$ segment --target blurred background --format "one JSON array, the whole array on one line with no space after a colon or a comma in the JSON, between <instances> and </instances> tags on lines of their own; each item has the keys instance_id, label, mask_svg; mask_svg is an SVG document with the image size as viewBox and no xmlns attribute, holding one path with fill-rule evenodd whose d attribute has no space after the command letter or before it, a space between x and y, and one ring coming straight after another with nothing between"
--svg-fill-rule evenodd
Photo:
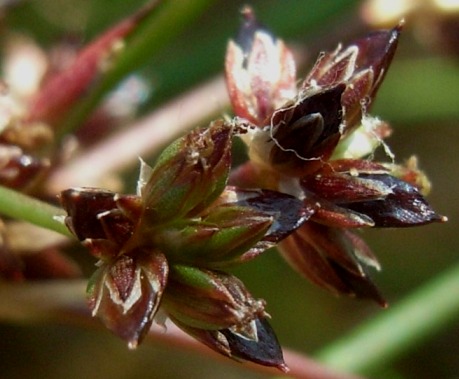
<instances>
[{"instance_id":1,"label":"blurred background","mask_svg":"<svg viewBox=\"0 0 459 379\"><path fill-rule=\"evenodd\" d=\"M429 201L439 213L448 216L450 222L411 229L365 231L365 238L380 260L383 270L373 277L390 303L394 305L418 287L439 275L459 260L457 236L459 209L459 163L458 157L459 138L459 6L457 1L411 0L400 1L282 0L252 0L251 4L262 22L302 54L306 62L300 73L310 68L320 50L329 50L373 29L394 26L404 16L406 24L395 59L383 84L371 113L389 122L395 131L388 142L399 163L415 154L433 184ZM34 377L47 378L189 378L262 378L240 366L212 361L196 354L148 342L132 353L123 343L103 329L94 330L65 325L28 325L0 323L0 377L9 379ZM273 250L235 271L255 296L266 299L273 326L282 345L311 355L361 323L385 311L370 302L334 297L299 277ZM175 96L222 71L227 40L237 33L240 18L239 11L247 1L213 0L206 9L180 36L154 56L147 56L139 72L146 93L138 114L147 114ZM142 5L143 1L99 0L66 0L4 1L0 2L0 36L4 55L11 38L20 36L29 39L48 52L58 44L82 45ZM375 373L374 378L459 378L459 321L452 320L435 337L421 343L385 369ZM129 184L138 173L122 173ZM87 272L91 272L94 261L88 257Z\"/></svg>"}]
</instances>

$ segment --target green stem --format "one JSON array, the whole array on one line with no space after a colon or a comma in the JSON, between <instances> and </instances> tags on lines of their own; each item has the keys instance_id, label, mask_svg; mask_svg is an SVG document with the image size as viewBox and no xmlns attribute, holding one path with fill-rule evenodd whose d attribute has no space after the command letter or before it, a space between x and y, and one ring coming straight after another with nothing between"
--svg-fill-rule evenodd
<instances>
[{"instance_id":1,"label":"green stem","mask_svg":"<svg viewBox=\"0 0 459 379\"><path fill-rule=\"evenodd\" d=\"M375 369L385 366L421 342L426 340L440 330L444 328L459 317L459 263L454 267L420 288L404 300L380 316L357 328L353 332L318 352L315 356L321 362L334 369L366 375L373 373Z\"/></svg>"},{"instance_id":2,"label":"green stem","mask_svg":"<svg viewBox=\"0 0 459 379\"><path fill-rule=\"evenodd\" d=\"M157 8L128 39L126 48L122 51L113 64L113 67L104 74L88 96L84 97L70 112L63 125L58 129L61 136L65 135L79 127L107 92L113 88L125 75L138 68L154 54L169 43L177 35L210 4L212 0L196 0L192 1L174 0L160 2Z\"/></svg>"},{"instance_id":3,"label":"green stem","mask_svg":"<svg viewBox=\"0 0 459 379\"><path fill-rule=\"evenodd\" d=\"M72 236L66 226L54 216L64 216L65 212L61 209L8 188L0 186L0 214L16 219L27 221L38 226L54 231L67 236Z\"/></svg>"}]
</instances>

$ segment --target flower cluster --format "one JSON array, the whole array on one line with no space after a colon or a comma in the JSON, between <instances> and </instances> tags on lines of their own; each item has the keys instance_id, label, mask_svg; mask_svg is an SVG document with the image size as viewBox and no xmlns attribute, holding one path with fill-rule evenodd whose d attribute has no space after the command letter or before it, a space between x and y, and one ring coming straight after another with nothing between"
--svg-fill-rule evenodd
<instances>
[{"instance_id":1,"label":"flower cluster","mask_svg":"<svg viewBox=\"0 0 459 379\"><path fill-rule=\"evenodd\" d=\"M402 27L374 32L344 48L340 44L335 51L321 54L311 71L298 88L293 55L281 40L277 39L258 24L251 9L245 8L244 21L237 42L231 41L228 46L226 60L226 80L233 108L239 122L245 126L246 134L242 137L248 146L250 161L238 168L233 174L231 180L241 186L268 188L297 196L312 213L311 219L278 246L282 254L295 269L315 283L333 292L372 298L384 307L386 302L369 277L369 267L379 269L379 264L369 248L353 230L368 227L404 227L421 225L447 219L434 212L423 197L429 186L426 177L417 169L414 157L406 166L389 163L374 162L368 157L391 131L387 124L369 115L368 111L393 57Z\"/></svg>"},{"instance_id":2,"label":"flower cluster","mask_svg":"<svg viewBox=\"0 0 459 379\"><path fill-rule=\"evenodd\" d=\"M311 215L299 200L292 196L269 190L242 190L226 184L231 165L231 141L235 132L231 124L216 120L207 128L194 130L168 147L161 155L152 169L143 162L136 195L124 195L93 188L75 188L62 191L61 201L68 214L66 225L99 260L99 267L90 280L88 287L88 301L93 314L99 316L108 328L127 341L130 347L135 347L147 333L159 309L177 325L191 335L217 351L228 356L252 361L285 369L280 348L267 320L264 301L253 297L240 280L222 270L226 268L252 259L300 226Z\"/></svg>"},{"instance_id":3,"label":"flower cluster","mask_svg":"<svg viewBox=\"0 0 459 379\"><path fill-rule=\"evenodd\" d=\"M169 146L151 168L142 161L136 194L121 194L96 188L72 188L61 192L60 201L67 213L66 225L99 261L87 289L89 308L109 329L135 347L143 340L153 322L167 317L184 331L214 350L224 355L286 370L280 346L268 322L264 301L253 297L240 280L226 271L228 267L250 261L275 244L291 265L315 283L334 292L373 299L385 307L386 302L370 278L368 269L380 267L371 250L354 230L369 227L401 227L421 225L447 219L434 212L424 198L429 186L427 179L418 169L414 158L402 166L392 162L374 162L369 157L381 143L391 155L383 140L390 132L390 127L382 121L369 115L368 111L394 55L401 27L375 32L344 48L340 46L333 52L321 54L316 64L298 88L294 57L286 45L259 25L250 9L245 8L243 25L237 42L229 41L226 61L226 80L236 118L231 121L216 120L209 127L195 129ZM232 171L231 147L234 136L240 136L248 145L249 161Z\"/></svg>"}]
</instances>

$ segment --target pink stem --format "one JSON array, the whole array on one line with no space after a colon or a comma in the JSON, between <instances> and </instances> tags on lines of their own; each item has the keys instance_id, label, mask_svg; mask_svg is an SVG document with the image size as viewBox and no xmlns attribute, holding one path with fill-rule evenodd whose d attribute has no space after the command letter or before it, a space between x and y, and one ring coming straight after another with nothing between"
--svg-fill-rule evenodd
<instances>
[{"instance_id":1,"label":"pink stem","mask_svg":"<svg viewBox=\"0 0 459 379\"><path fill-rule=\"evenodd\" d=\"M85 280L55 281L13 284L7 283L0 283L0 320L17 323L22 322L33 324L54 322L64 324L74 324L86 327L101 327L102 325L98 320L90 317L89 310L84 302ZM284 358L291 371L286 374L281 374L278 370L250 363L243 363L248 370L274 376L282 376L303 379L359 379L353 375L334 372L315 361L301 354L284 348ZM167 322L167 331L155 324L147 338L148 342L159 343L169 346L183 349L205 355L212 359L216 359L223 364L240 364L216 353L202 344L193 339L170 322Z\"/></svg>"},{"instance_id":2,"label":"pink stem","mask_svg":"<svg viewBox=\"0 0 459 379\"><path fill-rule=\"evenodd\" d=\"M108 174L129 168L138 163L136 158L150 154L164 145L182 132L195 126L200 122L222 113L229 103L223 76L218 76L164 105L156 111L119 132L111 136L92 148L80 154L75 158L52 173L47 183L47 192L52 195L70 187L79 186L98 186L101 178Z\"/></svg>"}]
</instances>

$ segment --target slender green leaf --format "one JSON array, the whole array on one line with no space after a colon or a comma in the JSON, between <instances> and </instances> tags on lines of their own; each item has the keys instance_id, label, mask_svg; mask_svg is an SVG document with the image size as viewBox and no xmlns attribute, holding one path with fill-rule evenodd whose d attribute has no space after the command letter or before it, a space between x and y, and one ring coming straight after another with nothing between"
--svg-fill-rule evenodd
<instances>
[{"instance_id":1,"label":"slender green leaf","mask_svg":"<svg viewBox=\"0 0 459 379\"><path fill-rule=\"evenodd\" d=\"M452 322L457 320L459 316L459 263L455 266L426 284L402 301L383 313L358 327L352 332L326 347L314 355L318 360L334 369L368 375L380 368L386 366L413 348L447 327Z\"/></svg>"},{"instance_id":2,"label":"slender green leaf","mask_svg":"<svg viewBox=\"0 0 459 379\"><path fill-rule=\"evenodd\" d=\"M27 221L38 226L52 230L67 236L71 236L70 232L64 224L64 223L57 219L56 216L64 216L65 212L61 209L36 199L7 188L0 185L0 214L17 219Z\"/></svg>"}]
</instances>

